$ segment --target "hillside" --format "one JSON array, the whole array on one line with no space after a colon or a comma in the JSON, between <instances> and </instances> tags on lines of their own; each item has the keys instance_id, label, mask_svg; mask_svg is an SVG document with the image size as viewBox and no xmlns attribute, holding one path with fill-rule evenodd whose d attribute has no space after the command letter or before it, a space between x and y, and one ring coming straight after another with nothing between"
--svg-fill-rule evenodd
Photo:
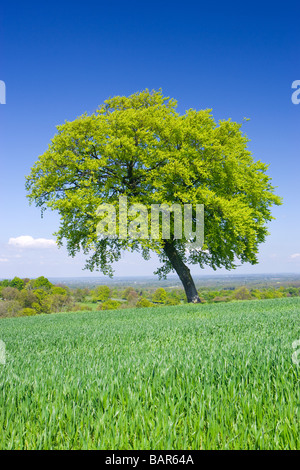
<instances>
[{"instance_id":1,"label":"hillside","mask_svg":"<svg viewBox=\"0 0 300 470\"><path fill-rule=\"evenodd\" d=\"M293 341L300 339L300 298L278 299L140 309L63 313L30 317L0 319L0 338L5 344L5 361L0 362L0 406L0 449L264 449L300 449L299 431L300 367L292 361Z\"/></svg>"}]
</instances>

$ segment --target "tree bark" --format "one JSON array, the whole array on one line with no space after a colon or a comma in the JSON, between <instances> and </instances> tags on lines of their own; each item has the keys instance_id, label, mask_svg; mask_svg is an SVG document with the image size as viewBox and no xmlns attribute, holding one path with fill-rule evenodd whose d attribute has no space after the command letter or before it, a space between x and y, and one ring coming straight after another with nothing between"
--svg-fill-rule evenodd
<instances>
[{"instance_id":1,"label":"tree bark","mask_svg":"<svg viewBox=\"0 0 300 470\"><path fill-rule=\"evenodd\" d=\"M170 262L172 266L178 275L182 283L185 290L186 295L188 303L201 303L199 296L189 269L183 262L172 242L165 242L164 251Z\"/></svg>"}]
</instances>

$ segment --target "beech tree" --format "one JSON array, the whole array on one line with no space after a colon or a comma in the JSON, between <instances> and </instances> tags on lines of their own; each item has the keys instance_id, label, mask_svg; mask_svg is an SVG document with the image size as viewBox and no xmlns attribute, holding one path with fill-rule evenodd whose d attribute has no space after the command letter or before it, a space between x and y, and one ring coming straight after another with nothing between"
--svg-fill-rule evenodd
<instances>
[{"instance_id":1,"label":"beech tree","mask_svg":"<svg viewBox=\"0 0 300 470\"><path fill-rule=\"evenodd\" d=\"M59 247L65 243L69 254L74 257L81 249L88 257L85 269L98 270L109 276L113 275L112 265L120 259L123 250L138 251L147 261L153 250L158 256L160 264L156 272L161 279L172 271L176 271L183 284L188 302L201 302L188 266L191 266L233 269L240 263L256 264L259 245L264 242L268 233L267 223L272 220L271 207L281 203L267 174L268 165L254 159L248 148L249 139L241 130L242 124L226 120L216 122L210 110L188 110L181 116L177 111L177 102L172 98L164 97L161 91L144 90L128 97L118 96L108 99L91 115L85 114L72 121L60 125L46 152L39 157L26 181L29 200L43 211L47 208L58 211L60 218L60 228L55 234ZM100 205L109 204L114 206L119 218L118 205L120 196L126 196L130 204L142 204L151 211L152 204L192 204L192 221L196 221L196 204L204 204L204 243L201 249L190 247L190 240L184 233L180 239L175 236L172 222L169 239L164 238L161 230L157 238L116 238L99 237L96 228L101 218L97 210Z\"/></svg>"}]
</instances>

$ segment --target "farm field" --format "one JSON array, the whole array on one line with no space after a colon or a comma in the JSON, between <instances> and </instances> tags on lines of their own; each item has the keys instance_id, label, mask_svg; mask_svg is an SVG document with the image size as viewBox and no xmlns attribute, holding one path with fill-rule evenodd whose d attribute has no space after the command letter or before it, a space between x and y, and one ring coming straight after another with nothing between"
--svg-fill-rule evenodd
<instances>
[{"instance_id":1,"label":"farm field","mask_svg":"<svg viewBox=\"0 0 300 470\"><path fill-rule=\"evenodd\" d=\"M300 449L299 415L300 395L300 366L292 361L292 343L300 338L300 297L278 299L164 307L42 315L27 317L0 319L0 338L5 344L5 364L0 364L0 449L115 449L187 450L208 449Z\"/></svg>"}]
</instances>

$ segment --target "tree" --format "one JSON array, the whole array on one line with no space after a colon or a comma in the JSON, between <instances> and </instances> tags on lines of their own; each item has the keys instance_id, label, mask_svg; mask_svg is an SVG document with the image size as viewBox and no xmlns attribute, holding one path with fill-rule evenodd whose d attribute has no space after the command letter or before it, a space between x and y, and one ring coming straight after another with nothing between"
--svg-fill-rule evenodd
<instances>
[{"instance_id":1,"label":"tree","mask_svg":"<svg viewBox=\"0 0 300 470\"><path fill-rule=\"evenodd\" d=\"M119 308L121 304L121 302L115 300L109 299L104 302L98 307L98 310L115 310Z\"/></svg>"},{"instance_id":2,"label":"tree","mask_svg":"<svg viewBox=\"0 0 300 470\"><path fill-rule=\"evenodd\" d=\"M235 291L233 295L236 300L250 300L252 297L250 291L244 286L242 286L235 290Z\"/></svg>"},{"instance_id":3,"label":"tree","mask_svg":"<svg viewBox=\"0 0 300 470\"><path fill-rule=\"evenodd\" d=\"M24 308L20 311L20 315L23 316L32 316L36 315L36 311L34 309L30 308Z\"/></svg>"},{"instance_id":4,"label":"tree","mask_svg":"<svg viewBox=\"0 0 300 470\"><path fill-rule=\"evenodd\" d=\"M22 308L22 305L16 300L10 300L6 301L0 302L0 317L7 317L18 316Z\"/></svg>"},{"instance_id":5,"label":"tree","mask_svg":"<svg viewBox=\"0 0 300 470\"><path fill-rule=\"evenodd\" d=\"M88 288L76 288L74 292L73 293L74 300L77 302L83 302L87 296L88 296L89 292Z\"/></svg>"},{"instance_id":6,"label":"tree","mask_svg":"<svg viewBox=\"0 0 300 470\"><path fill-rule=\"evenodd\" d=\"M132 287L131 288L130 286L126 288L122 294L122 299L126 299L126 300L128 299L128 295L132 292L135 292L136 294L136 290Z\"/></svg>"},{"instance_id":7,"label":"tree","mask_svg":"<svg viewBox=\"0 0 300 470\"><path fill-rule=\"evenodd\" d=\"M16 289L21 290L24 288L24 280L23 280L18 277L14 277L10 283L10 286L14 288L18 288Z\"/></svg>"},{"instance_id":8,"label":"tree","mask_svg":"<svg viewBox=\"0 0 300 470\"><path fill-rule=\"evenodd\" d=\"M3 287L1 293L3 300L18 300L19 294L19 290L15 287Z\"/></svg>"},{"instance_id":9,"label":"tree","mask_svg":"<svg viewBox=\"0 0 300 470\"><path fill-rule=\"evenodd\" d=\"M34 280L33 281L33 287L34 289L38 289L41 288L46 290L50 290L53 285L52 284L48 279L43 276L41 276Z\"/></svg>"},{"instance_id":10,"label":"tree","mask_svg":"<svg viewBox=\"0 0 300 470\"><path fill-rule=\"evenodd\" d=\"M136 305L137 301L139 300L139 296L137 292L134 290L132 290L128 293L127 300L128 305L132 306L132 307Z\"/></svg>"},{"instance_id":11,"label":"tree","mask_svg":"<svg viewBox=\"0 0 300 470\"><path fill-rule=\"evenodd\" d=\"M154 304L150 302L147 298L143 297L141 297L141 299L136 303L136 307L139 308L153 307L154 305Z\"/></svg>"},{"instance_id":12,"label":"tree","mask_svg":"<svg viewBox=\"0 0 300 470\"><path fill-rule=\"evenodd\" d=\"M172 306L179 305L180 303L180 301L174 297L170 296L168 296L166 300L164 302L165 305ZM202 303L202 300L201 301Z\"/></svg>"},{"instance_id":13,"label":"tree","mask_svg":"<svg viewBox=\"0 0 300 470\"><path fill-rule=\"evenodd\" d=\"M167 294L164 288L160 288L156 289L152 296L152 301L156 303L163 303L165 302L167 298Z\"/></svg>"},{"instance_id":14,"label":"tree","mask_svg":"<svg viewBox=\"0 0 300 470\"><path fill-rule=\"evenodd\" d=\"M55 295L59 295L67 297L71 296L70 295L70 293L66 288L58 286L52 286L51 289L51 294Z\"/></svg>"},{"instance_id":15,"label":"tree","mask_svg":"<svg viewBox=\"0 0 300 470\"><path fill-rule=\"evenodd\" d=\"M97 286L93 292L93 297L92 295L93 301L104 301L108 300L111 294L110 288L108 286L104 285L99 285L101 286Z\"/></svg>"},{"instance_id":16,"label":"tree","mask_svg":"<svg viewBox=\"0 0 300 470\"><path fill-rule=\"evenodd\" d=\"M70 255L74 256L81 250L90 256L86 264L87 269L101 271L111 277L113 273L112 264L120 259L123 250L139 251L145 259L149 259L151 251L156 252L162 265L155 272L162 278L172 271L176 271L183 284L188 302L200 302L199 297L188 266L193 264L205 267L233 269L240 263L256 264L259 244L264 242L267 234L267 223L272 220L271 207L281 203L266 173L268 166L260 161L255 161L247 146L250 139L241 132L241 124L229 120L215 121L210 110L187 110L182 116L176 111L177 103L174 99L163 96L162 92L144 90L128 97L118 96L107 99L92 116L85 114L71 122L60 125L46 152L39 157L26 181L26 187L30 203L34 203L44 211L47 207L60 213L60 227L56 234L59 247L65 242ZM165 238L160 228L155 238L142 236L141 218L134 219L140 230L140 237L121 237L120 229L115 238L101 237L97 234L97 226L102 219L98 209L100 205L111 204L115 208L117 221L122 217L119 206L120 196L127 197L128 204L143 204L150 214L152 205L191 204L192 210L191 215L194 225L197 221L196 204L204 204L205 238L201 248L188 245L192 240L190 232L179 237L175 233L174 215L171 219L170 236Z\"/></svg>"}]
</instances>

